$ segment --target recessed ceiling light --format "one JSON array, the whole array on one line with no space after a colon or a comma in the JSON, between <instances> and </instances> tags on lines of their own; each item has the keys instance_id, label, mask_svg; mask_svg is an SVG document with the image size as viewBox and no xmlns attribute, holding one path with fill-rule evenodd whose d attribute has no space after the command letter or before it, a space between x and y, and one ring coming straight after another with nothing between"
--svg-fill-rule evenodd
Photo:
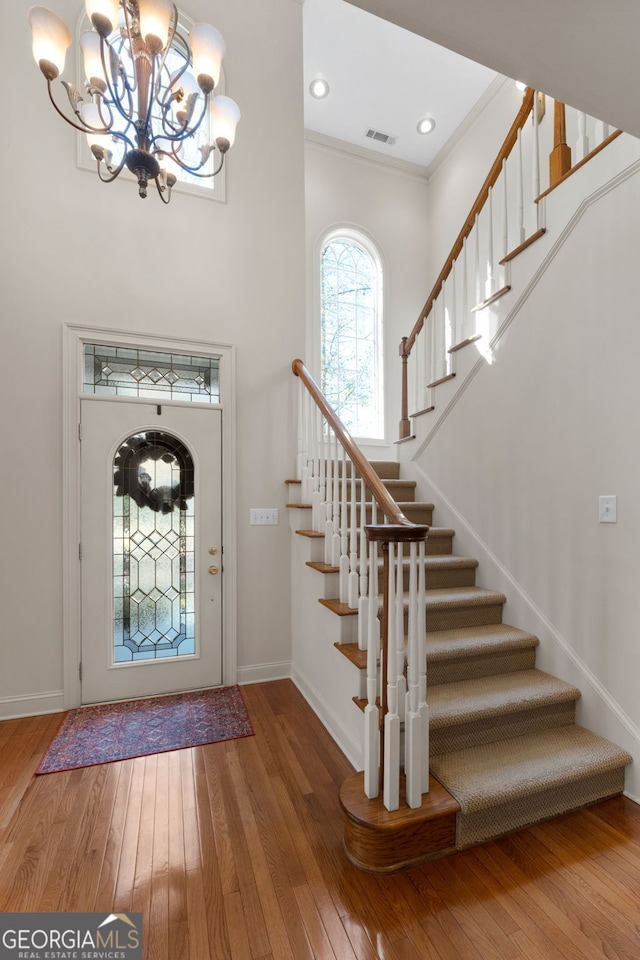
<instances>
[{"instance_id":1,"label":"recessed ceiling light","mask_svg":"<svg viewBox=\"0 0 640 960\"><path fill-rule=\"evenodd\" d=\"M309 86L309 91L312 96L317 99L323 99L328 95L330 87L327 81L323 78L315 78Z\"/></svg>"},{"instance_id":2,"label":"recessed ceiling light","mask_svg":"<svg viewBox=\"0 0 640 960\"><path fill-rule=\"evenodd\" d=\"M436 123L434 119L430 117L425 117L419 121L417 125L417 129L418 133L423 134L429 134L435 129Z\"/></svg>"}]
</instances>

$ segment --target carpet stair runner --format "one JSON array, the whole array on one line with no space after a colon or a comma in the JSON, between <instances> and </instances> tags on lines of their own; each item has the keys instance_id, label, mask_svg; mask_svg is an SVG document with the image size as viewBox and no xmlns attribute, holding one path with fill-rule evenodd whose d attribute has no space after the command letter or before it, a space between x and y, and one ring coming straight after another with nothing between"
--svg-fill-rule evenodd
<instances>
[{"instance_id":1,"label":"carpet stair runner","mask_svg":"<svg viewBox=\"0 0 640 960\"><path fill-rule=\"evenodd\" d=\"M629 753L583 728L575 723L575 710L580 690L535 668L537 637L502 622L504 594L474 586L477 560L453 555L453 529L431 527L427 544L426 573L427 592L426 611L431 773L458 802L455 847L462 849L621 793ZM399 479L399 464L392 462L371 463L392 494L402 493L401 509L409 519L431 525L433 505L415 502L415 484ZM344 644L342 652L362 670L367 658L354 644ZM338 602L323 599L325 605Z\"/></svg>"}]
</instances>

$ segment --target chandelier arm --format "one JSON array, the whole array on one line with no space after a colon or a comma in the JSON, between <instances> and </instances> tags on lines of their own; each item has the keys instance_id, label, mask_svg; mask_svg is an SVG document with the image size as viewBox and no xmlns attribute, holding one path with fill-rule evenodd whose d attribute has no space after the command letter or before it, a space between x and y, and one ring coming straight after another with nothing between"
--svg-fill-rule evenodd
<instances>
[{"instance_id":1,"label":"chandelier arm","mask_svg":"<svg viewBox=\"0 0 640 960\"><path fill-rule=\"evenodd\" d=\"M181 143L193 136L201 126L207 113L210 97L205 95L204 103L202 109L201 114L198 120L194 125L190 126L185 123L181 128L176 129L166 124L166 115L162 115L162 129L163 135L157 135L152 138L152 143L159 139L169 139L173 144L177 143Z\"/></svg>"},{"instance_id":2,"label":"chandelier arm","mask_svg":"<svg viewBox=\"0 0 640 960\"><path fill-rule=\"evenodd\" d=\"M106 39L101 37L100 48L103 70L109 92L110 100L115 106L117 110L126 122L130 125L133 112L132 89L129 83L125 72L122 68L122 62L120 57L111 46ZM127 95L129 110L128 114L122 105L122 99L119 94L117 88L117 83L112 82L111 70L107 70L105 54L105 47L116 56L120 67L119 74L123 84L124 91Z\"/></svg>"},{"instance_id":3,"label":"chandelier arm","mask_svg":"<svg viewBox=\"0 0 640 960\"><path fill-rule=\"evenodd\" d=\"M52 82L47 77L47 86L49 98L54 108L60 117L69 125L80 132L85 133L110 133L110 131L99 128L95 128L85 124L78 112L74 111L77 118L82 122L83 126L69 118L60 108L55 101L52 91Z\"/></svg>"},{"instance_id":4,"label":"chandelier arm","mask_svg":"<svg viewBox=\"0 0 640 960\"><path fill-rule=\"evenodd\" d=\"M161 200L165 205L169 204L171 196L171 189L168 185L161 186L159 181L159 177L156 177L155 180L156 187ZM166 189L167 195L165 200L164 193Z\"/></svg>"},{"instance_id":5,"label":"chandelier arm","mask_svg":"<svg viewBox=\"0 0 640 960\"><path fill-rule=\"evenodd\" d=\"M177 33L178 21L178 11L174 2L173 7L173 24L170 30L167 41L163 50L161 60L158 68L153 97L158 104L163 106L158 95L160 90L162 71L165 65L166 59L176 37L184 44L184 41L181 35ZM186 61L182 73L188 65Z\"/></svg>"},{"instance_id":6,"label":"chandelier arm","mask_svg":"<svg viewBox=\"0 0 640 960\"><path fill-rule=\"evenodd\" d=\"M116 169L112 170L105 164L107 170L109 170L110 176L107 177L103 176L101 171L102 167L102 161L96 157L98 176L101 182L106 183L113 182L120 175L125 165L126 153Z\"/></svg>"},{"instance_id":7,"label":"chandelier arm","mask_svg":"<svg viewBox=\"0 0 640 960\"><path fill-rule=\"evenodd\" d=\"M199 166L193 167L186 164L180 159L174 149L172 149L172 159L186 172L193 176L203 179L214 177L220 172L224 163L225 153L221 153L221 159L218 167L209 173L200 173L198 172L208 159L203 161Z\"/></svg>"}]
</instances>

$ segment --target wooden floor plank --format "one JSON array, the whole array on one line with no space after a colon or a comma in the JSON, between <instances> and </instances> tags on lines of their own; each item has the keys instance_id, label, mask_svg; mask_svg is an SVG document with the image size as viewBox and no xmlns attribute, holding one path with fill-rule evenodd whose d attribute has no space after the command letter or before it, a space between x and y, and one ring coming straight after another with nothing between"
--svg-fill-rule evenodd
<instances>
[{"instance_id":1,"label":"wooden floor plank","mask_svg":"<svg viewBox=\"0 0 640 960\"><path fill-rule=\"evenodd\" d=\"M359 872L343 855L339 785L353 770L292 683L285 680L242 688L256 736L70 772L33 776L40 758L59 725L60 715L0 722L0 911L57 910L143 911L146 960L479 960L639 960L640 941L640 807L622 797L398 875L380 877Z\"/></svg>"}]
</instances>

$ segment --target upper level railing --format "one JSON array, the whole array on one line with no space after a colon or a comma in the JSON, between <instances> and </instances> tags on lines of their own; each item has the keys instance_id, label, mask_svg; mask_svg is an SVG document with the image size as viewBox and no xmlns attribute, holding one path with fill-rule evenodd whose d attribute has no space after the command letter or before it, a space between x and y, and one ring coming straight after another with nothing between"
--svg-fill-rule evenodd
<instances>
[{"instance_id":1,"label":"upper level railing","mask_svg":"<svg viewBox=\"0 0 640 960\"><path fill-rule=\"evenodd\" d=\"M358 646L367 652L367 703L364 713L364 788L367 798L378 797L382 785L384 806L393 811L400 805L400 772L403 767L406 776L405 797L409 807L420 807L423 793L428 792L428 709L426 701L426 625L425 542L429 527L409 522L339 419L302 361L294 359L291 370L301 381L299 412L297 471L301 486L301 501L312 506L312 530L324 535L326 565L339 570L340 602L358 610ZM404 722L405 748L401 757L400 723ZM407 624L405 675L405 619Z\"/></svg>"},{"instance_id":2,"label":"upper level railing","mask_svg":"<svg viewBox=\"0 0 640 960\"><path fill-rule=\"evenodd\" d=\"M402 380L400 440L411 436L411 417L432 408L432 391L437 385L454 376L455 353L461 348L492 333L484 310L510 290L511 261L545 232L544 197L622 132L611 132L607 125L555 100L553 123L542 124L546 110L545 96L527 87L522 104L410 334L401 341ZM543 164L540 159L548 155L548 164Z\"/></svg>"}]
</instances>

